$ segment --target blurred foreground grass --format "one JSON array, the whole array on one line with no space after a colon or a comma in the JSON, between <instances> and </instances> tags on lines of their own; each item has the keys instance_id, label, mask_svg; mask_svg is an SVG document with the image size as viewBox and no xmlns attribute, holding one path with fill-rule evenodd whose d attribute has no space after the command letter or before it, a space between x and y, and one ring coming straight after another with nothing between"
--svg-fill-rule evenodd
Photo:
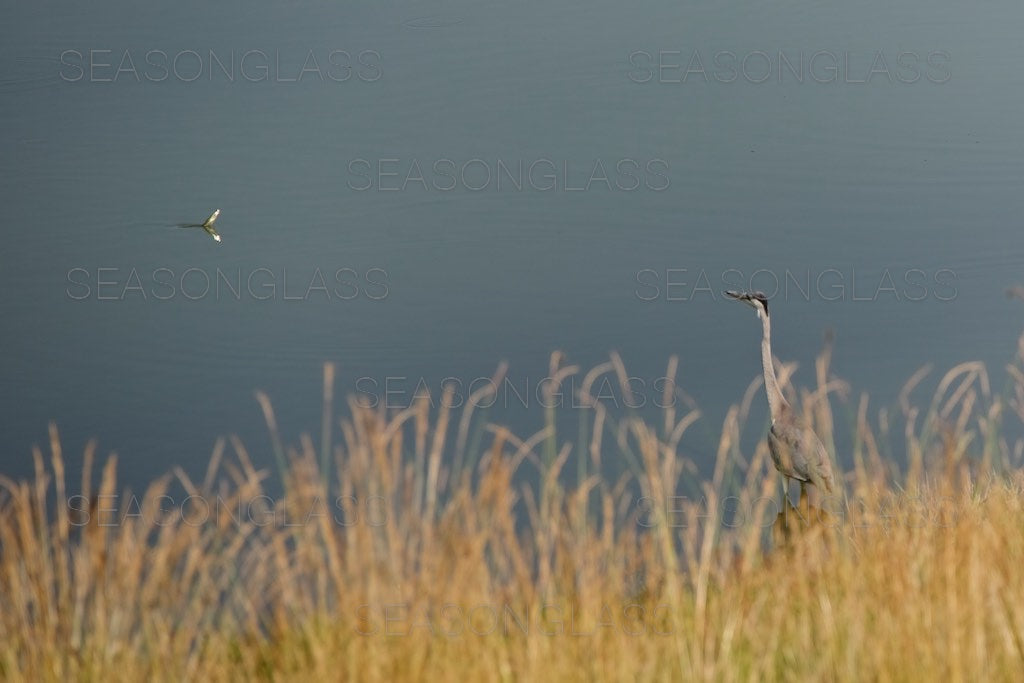
<instances>
[{"instance_id":1,"label":"blurred foreground grass","mask_svg":"<svg viewBox=\"0 0 1024 683\"><path fill-rule=\"evenodd\" d=\"M599 376L626 377L618 357L586 374L581 391L586 409L578 436L565 441L550 410L546 429L524 440L482 418L483 388L457 412L425 399L402 411L333 406L333 366L325 370L324 419L319 445L306 436L294 448L281 444L270 400L260 395L284 482L284 495L269 496L242 443L233 438L217 445L202 483L177 470L137 494L117 488L115 457L105 460L94 487L92 448L86 452L81 484L67 482L57 430L51 430L50 453L36 452L34 481L0 480L0 678L10 680L659 680L1019 680L1024 664L1024 443L1007 435L1024 423L1024 337L1001 394L992 393L985 367L969 362L947 372L927 406L915 407L911 394L924 373L911 378L896 410L869 417L868 400L842 401L853 440L839 513L828 517L783 499L763 441L750 453L743 448L751 401L764 399L757 380L724 420L713 474L702 476L678 445L700 413L666 408L661 425L613 414L586 395ZM833 444L833 406L849 388L830 374L828 347L816 362L816 386L799 397L803 412L827 445ZM880 454L880 441L903 440L908 461L899 469ZM554 355L549 392L576 370ZM631 463L624 477L606 479L610 460ZM784 385L793 366L780 368Z\"/></svg>"}]
</instances>

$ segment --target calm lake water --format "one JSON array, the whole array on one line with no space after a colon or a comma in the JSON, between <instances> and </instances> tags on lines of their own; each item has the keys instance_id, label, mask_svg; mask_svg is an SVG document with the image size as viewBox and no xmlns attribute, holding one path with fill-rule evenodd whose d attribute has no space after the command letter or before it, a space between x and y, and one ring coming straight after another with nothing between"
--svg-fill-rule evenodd
<instances>
[{"instance_id":1,"label":"calm lake water","mask_svg":"<svg viewBox=\"0 0 1024 683\"><path fill-rule=\"evenodd\" d=\"M1024 4L1004 0L973 7L962 3L654 2L264 2L82 3L13 1L0 8L0 220L6 241L0 259L2 473L23 476L31 471L30 449L56 420L70 455L95 436L102 452L117 451L123 477L138 484L177 464L200 473L218 436L238 433L262 466L273 462L255 390L270 395L287 442L319 430L322 365L338 363L337 390L405 404L421 380L435 392L448 377L465 389L508 360L510 383L526 396L489 415L526 434L544 419L535 392L555 349L586 369L618 351L649 401L671 355L680 356L680 382L706 414L687 447L697 459L708 456L725 412L759 372L759 325L750 310L722 300L721 289L756 287L772 295L776 356L801 363L796 382L809 385L825 329L835 331L834 371L881 408L926 361L942 371L965 359L986 361L998 387L1024 321L1024 305L1005 296L1006 288L1024 281ZM175 224L201 221L217 207L222 243Z\"/></svg>"}]
</instances>

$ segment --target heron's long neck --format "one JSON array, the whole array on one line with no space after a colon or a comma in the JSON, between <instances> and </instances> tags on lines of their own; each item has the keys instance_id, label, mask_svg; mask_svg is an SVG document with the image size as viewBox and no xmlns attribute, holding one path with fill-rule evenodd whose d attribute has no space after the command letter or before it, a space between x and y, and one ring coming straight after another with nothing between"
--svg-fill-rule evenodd
<instances>
[{"instance_id":1,"label":"heron's long neck","mask_svg":"<svg viewBox=\"0 0 1024 683\"><path fill-rule=\"evenodd\" d=\"M763 336L761 346L763 370L766 392L769 404L771 418L773 423L780 417L782 412L788 405L779 388L774 368L770 336L770 320L767 314L762 314Z\"/></svg>"}]
</instances>

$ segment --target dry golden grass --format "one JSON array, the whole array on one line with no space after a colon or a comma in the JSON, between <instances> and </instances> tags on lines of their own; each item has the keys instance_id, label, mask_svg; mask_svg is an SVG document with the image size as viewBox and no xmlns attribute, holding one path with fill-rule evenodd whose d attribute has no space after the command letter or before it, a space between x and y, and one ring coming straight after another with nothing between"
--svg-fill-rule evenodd
<instances>
[{"instance_id":1,"label":"dry golden grass","mask_svg":"<svg viewBox=\"0 0 1024 683\"><path fill-rule=\"evenodd\" d=\"M241 442L218 443L203 482L194 483L180 470L153 483L140 497L117 489L114 458L108 459L94 489L90 449L80 485L69 489L57 431L51 433L49 457L36 451L34 481L0 480L0 678L7 680L409 680L1018 680L1024 665L1024 445L1007 437L1006 416L1024 422L1024 337L1020 357L1008 367L1008 389L994 396L984 367L969 362L946 373L926 410L915 408L910 397L922 375L908 382L898 414L869 418L867 397L845 402L855 440L843 499L830 517L800 504L779 509L781 494L764 445L744 454L741 435L764 427L747 424L750 402L763 399L757 381L726 418L711 478L694 482L697 470L680 451L679 440L700 414L668 408L660 425L614 415L592 400L575 443L562 440L551 412L546 429L524 441L496 425L480 426L481 389L458 414L424 400L394 415L352 404L339 424L333 404L333 367L325 370L324 423L319 449L306 437L293 449L281 444L269 398L259 395L284 480L284 494L271 501ZM816 387L800 396L805 415L831 449L834 404L849 388L829 375L829 347L816 363ZM895 438L903 441L910 458L902 474L881 453ZM582 381L584 396L603 373L626 377L615 355ZM611 482L602 475L610 458L632 462L630 474ZM562 380L576 371L555 354L550 375ZM702 498L680 499L684 483L699 488ZM168 495L172 486L184 488L190 499ZM331 446L332 432L340 423L342 443Z\"/></svg>"}]
</instances>

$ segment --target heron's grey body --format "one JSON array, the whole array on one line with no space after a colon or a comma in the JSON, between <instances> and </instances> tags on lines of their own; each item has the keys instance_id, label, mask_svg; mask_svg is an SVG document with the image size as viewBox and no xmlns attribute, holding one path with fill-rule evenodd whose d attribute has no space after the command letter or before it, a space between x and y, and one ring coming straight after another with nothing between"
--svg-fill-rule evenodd
<instances>
[{"instance_id":1,"label":"heron's grey body","mask_svg":"<svg viewBox=\"0 0 1024 683\"><path fill-rule=\"evenodd\" d=\"M201 228L217 242L222 242L221 237L217 232L214 226L214 224L218 217L221 209L217 208L202 224L180 224L179 227L186 228L196 227Z\"/></svg>"},{"instance_id":2,"label":"heron's grey body","mask_svg":"<svg viewBox=\"0 0 1024 683\"><path fill-rule=\"evenodd\" d=\"M743 302L754 308L763 325L763 334L761 346L763 372L771 419L771 426L768 437L769 450L776 469L787 478L799 481L802 486L808 483L813 484L820 492L833 493L834 481L830 459L824 445L813 431L799 420L779 388L774 368L770 335L771 328L766 296L759 292L751 293L726 291L729 297Z\"/></svg>"},{"instance_id":3,"label":"heron's grey body","mask_svg":"<svg viewBox=\"0 0 1024 683\"><path fill-rule=\"evenodd\" d=\"M829 456L817 435L809 429L783 419L772 424L768 437L769 450L776 469L786 477L798 480L803 484L810 483L828 493L833 493L834 483Z\"/></svg>"}]
</instances>

